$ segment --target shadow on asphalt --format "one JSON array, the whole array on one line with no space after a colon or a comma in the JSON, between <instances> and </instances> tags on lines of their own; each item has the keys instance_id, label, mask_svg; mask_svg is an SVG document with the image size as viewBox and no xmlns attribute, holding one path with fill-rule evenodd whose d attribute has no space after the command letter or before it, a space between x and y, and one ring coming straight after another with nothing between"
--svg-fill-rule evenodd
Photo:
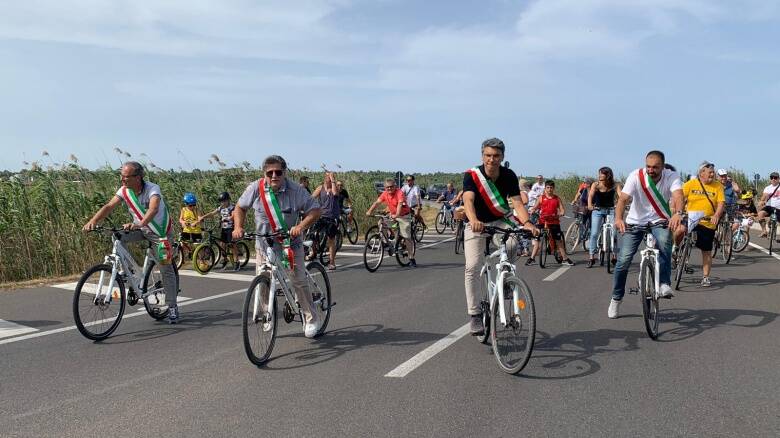
<instances>
[{"instance_id":1,"label":"shadow on asphalt","mask_svg":"<svg viewBox=\"0 0 780 438\"><path fill-rule=\"evenodd\" d=\"M37 328L63 324L63 321L43 320L8 320L11 322L22 325Z\"/></svg>"},{"instance_id":2,"label":"shadow on asphalt","mask_svg":"<svg viewBox=\"0 0 780 438\"><path fill-rule=\"evenodd\" d=\"M635 351L639 349L639 341L649 339L643 330L632 331L605 329L596 330L564 333L553 336L543 331L538 331L532 356L528 364L518 377L545 380L559 380L584 377L598 372L602 367L594 357L600 354ZM667 309L662 311L661 330L657 342L678 342L691 338L711 329L723 327L757 328L772 323L777 317L778 313L754 310L726 309ZM610 347L615 341L622 342L622 347ZM641 319L641 315L625 315L620 318L633 317Z\"/></svg>"},{"instance_id":3,"label":"shadow on asphalt","mask_svg":"<svg viewBox=\"0 0 780 438\"><path fill-rule=\"evenodd\" d=\"M181 312L179 323L174 325L168 324L167 320L156 321L154 328L145 329L137 331L112 336L105 340L95 342L108 345L144 341L167 336L190 330L207 328L217 326L223 326L240 327L242 313L231 310L224 309L222 310L206 310L194 312ZM227 323L232 320L236 320L235 323Z\"/></svg>"},{"instance_id":4,"label":"shadow on asphalt","mask_svg":"<svg viewBox=\"0 0 780 438\"><path fill-rule=\"evenodd\" d=\"M711 329L719 327L730 327L753 328L764 326L774 321L778 317L777 313L755 310L733 309L666 309L661 311L660 330L658 342L675 342L691 338ZM666 328L672 323L678 326L671 328Z\"/></svg>"},{"instance_id":5,"label":"shadow on asphalt","mask_svg":"<svg viewBox=\"0 0 780 438\"><path fill-rule=\"evenodd\" d=\"M369 324L341 328L329 331L318 339L309 349L295 351L272 357L262 368L270 370L285 370L310 366L331 360L351 351L374 346L398 346L415 345L440 340L444 334L410 331L406 331L396 328L386 328L382 325L376 324ZM277 343L280 338L295 337L301 337L300 333L277 336Z\"/></svg>"}]
</instances>

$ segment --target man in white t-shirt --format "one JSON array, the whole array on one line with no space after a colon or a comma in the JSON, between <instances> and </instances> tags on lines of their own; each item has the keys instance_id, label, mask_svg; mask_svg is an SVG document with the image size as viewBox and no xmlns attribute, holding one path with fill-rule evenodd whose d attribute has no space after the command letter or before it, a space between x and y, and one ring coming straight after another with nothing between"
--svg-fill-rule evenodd
<instances>
[{"instance_id":1,"label":"man in white t-shirt","mask_svg":"<svg viewBox=\"0 0 780 438\"><path fill-rule=\"evenodd\" d=\"M645 167L633 171L628 177L620 193L615 211L615 227L623 236L621 248L615 269L612 296L608 311L608 318L617 318L620 303L625 293L625 287L628 271L633 258L645 236L645 229L638 229L631 226L651 226L650 231L656 239L659 251L660 285L659 295L670 299L673 295L671 284L671 265L672 233L680 224L684 202L682 189L683 185L677 172L665 168L665 155L660 151L653 150L647 154ZM622 218L628 201L632 200L627 219Z\"/></svg>"},{"instance_id":2,"label":"man in white t-shirt","mask_svg":"<svg viewBox=\"0 0 780 438\"><path fill-rule=\"evenodd\" d=\"M545 186L545 181L543 175L537 175L536 182L532 185L531 189L528 193L528 205L529 209L534 206L535 206L538 199L544 192Z\"/></svg>"},{"instance_id":3,"label":"man in white t-shirt","mask_svg":"<svg viewBox=\"0 0 780 438\"><path fill-rule=\"evenodd\" d=\"M767 237L767 231L765 218L772 214L780 221L780 175L777 171L770 174L770 185L764 188L758 207L760 210L758 213L759 222L762 229L761 237Z\"/></svg>"},{"instance_id":4,"label":"man in white t-shirt","mask_svg":"<svg viewBox=\"0 0 780 438\"><path fill-rule=\"evenodd\" d=\"M422 201L421 195L419 187L415 183L415 179L414 175L408 175L406 178L406 184L400 189L406 197L406 203L411 209L417 220L424 226L426 226L421 215Z\"/></svg>"},{"instance_id":5,"label":"man in white t-shirt","mask_svg":"<svg viewBox=\"0 0 780 438\"><path fill-rule=\"evenodd\" d=\"M179 316L177 305L177 295L178 287L176 274L172 262L172 224L159 186L144 180L145 172L143 167L139 162L128 161L121 167L120 174L122 185L111 200L105 205L84 225L83 230L88 231L93 230L101 220L109 216L114 209L124 201L133 220L123 225L124 229L131 232L122 236L121 243L146 240L152 243L152 247L148 250L150 257L158 263L166 298L166 304L169 308L168 319L171 324L177 323Z\"/></svg>"}]
</instances>

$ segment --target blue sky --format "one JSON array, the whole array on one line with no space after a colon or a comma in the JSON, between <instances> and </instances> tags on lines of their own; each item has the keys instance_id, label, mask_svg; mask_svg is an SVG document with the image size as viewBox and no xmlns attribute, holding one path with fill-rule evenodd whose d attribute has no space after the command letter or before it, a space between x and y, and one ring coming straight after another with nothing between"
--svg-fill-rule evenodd
<instances>
[{"instance_id":1,"label":"blue sky","mask_svg":"<svg viewBox=\"0 0 780 438\"><path fill-rule=\"evenodd\" d=\"M343 0L257 1L245 0L28 0L0 5L0 168L17 169L32 161L66 160L73 153L87 167L117 162L114 146L166 168L209 168L208 157L215 153L227 164L249 161L256 165L268 154L280 153L296 168L334 167L414 171L460 171L478 162L480 141L495 136L504 139L512 167L521 174L591 174L604 164L623 174L642 164L644 153L654 147L665 151L669 162L689 170L704 158L722 166L765 174L780 167L780 1L638 0L445 1Z\"/></svg>"}]
</instances>

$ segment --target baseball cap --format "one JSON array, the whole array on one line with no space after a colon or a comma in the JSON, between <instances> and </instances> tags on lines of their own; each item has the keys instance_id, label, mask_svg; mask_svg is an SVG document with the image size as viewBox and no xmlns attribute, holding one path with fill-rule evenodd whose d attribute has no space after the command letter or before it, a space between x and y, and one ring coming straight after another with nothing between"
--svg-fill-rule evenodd
<instances>
[{"instance_id":1,"label":"baseball cap","mask_svg":"<svg viewBox=\"0 0 780 438\"><path fill-rule=\"evenodd\" d=\"M724 168L723 170L722 168L717 170L717 175L721 176L725 176L729 174L728 173Z\"/></svg>"}]
</instances>

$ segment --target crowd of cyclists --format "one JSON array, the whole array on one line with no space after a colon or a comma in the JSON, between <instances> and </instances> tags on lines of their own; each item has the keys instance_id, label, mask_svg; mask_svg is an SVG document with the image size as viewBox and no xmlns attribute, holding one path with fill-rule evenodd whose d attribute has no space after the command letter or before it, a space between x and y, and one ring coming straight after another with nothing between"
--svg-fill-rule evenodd
<instances>
[{"instance_id":1,"label":"crowd of cyclists","mask_svg":"<svg viewBox=\"0 0 780 438\"><path fill-rule=\"evenodd\" d=\"M660 297L674 297L670 279L676 246L691 228L698 235L694 245L701 251L702 265L701 287L711 286L712 255L716 227L722 220L735 228L744 226L749 218L761 223L762 237L767 235L766 218L780 215L780 179L774 171L756 206L753 192L739 186L725 169L716 169L714 164L704 160L687 182L667 161L663 152L654 149L646 154L643 165L630 173L622 184L616 180L611 167L600 167L596 179L583 180L570 203L589 227L587 269L595 265L597 242L602 224L606 221L613 224L619 235L613 256L607 263L614 267L611 296L607 312L608 318L617 318L624 295L628 269L648 229L653 235L659 247ZM303 240L308 230L319 229L327 238L326 248L318 248L328 253L328 270L336 270L336 242L340 217L352 217L352 203L343 183L331 172L326 172L322 183L312 190L305 175L296 182L288 177L287 163L281 156L271 155L262 162L263 177L249 184L234 204L229 193L223 192L218 196L219 206L203 212L194 193L185 193L180 216L182 250L191 252L192 246L203 240L203 221L213 216L219 219L220 239L233 256L222 259L222 269L240 270L235 241L245 238L245 220L248 210L254 211L255 234L281 233L272 245L292 272L292 281L301 309L305 337L313 337L320 330L322 318L312 303L302 269L294 269L307 263ZM464 286L470 333L478 336L485 332L478 295L480 270L485 259L486 227L527 229L534 238L527 240L513 236L506 243L514 261L526 255L525 265L533 265L541 250L539 235L548 235L556 258L561 265L575 266L567 250L561 224L566 202L555 193L555 182L538 175L531 186L503 164L506 147L501 140L492 137L481 144L481 164L465 171L460 192L451 181L438 199L445 211L466 223L463 239L465 261ZM133 220L122 227L128 231L122 242L145 240L152 244L150 251L160 265L170 323L178 323L179 315L176 302L177 280L171 267L174 239L172 221L159 186L146 180L143 165L132 161L124 164L120 172L122 185L111 200L98 211L83 227L85 231L92 230L120 204L125 203ZM370 215L383 204L406 242L411 268L418 266L410 227L415 218L425 226L421 214L423 203L413 175L408 175L404 186L398 189L395 179L386 179L383 191L364 214ZM265 253L265 240L258 238L255 243L259 267ZM228 267L228 258L235 262Z\"/></svg>"}]
</instances>

